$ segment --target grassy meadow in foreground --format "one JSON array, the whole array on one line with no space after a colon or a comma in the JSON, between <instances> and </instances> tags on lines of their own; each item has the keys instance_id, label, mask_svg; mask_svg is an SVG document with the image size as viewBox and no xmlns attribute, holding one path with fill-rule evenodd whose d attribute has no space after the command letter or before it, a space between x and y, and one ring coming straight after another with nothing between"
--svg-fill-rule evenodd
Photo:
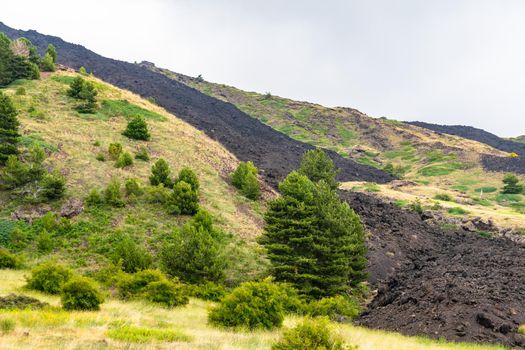
<instances>
[{"instance_id":1,"label":"grassy meadow in foreground","mask_svg":"<svg viewBox=\"0 0 525 350\"><path fill-rule=\"evenodd\" d=\"M0 270L2 281L0 288L0 296L12 293L21 293L35 297L52 305L49 309L16 311L0 310L0 348L5 350L24 349L171 349L270 349L272 343L279 338L281 331L269 331L237 332L224 330L212 327L207 324L207 310L214 304L193 298L187 306L170 310L155 305L137 301L127 302L109 298L99 312L68 312L61 310L58 297L23 290L24 277L29 272L6 270ZM417 337L407 337L393 333L378 331L347 325L335 325L336 329L346 340L348 344L359 345L358 350L376 350L380 349L399 350L442 350L449 349L472 350L488 350L505 349L498 346L486 346L470 344L458 344L439 342ZM286 317L285 327L291 327L300 321L301 317ZM3 327L10 323L12 327Z\"/></svg>"}]
</instances>

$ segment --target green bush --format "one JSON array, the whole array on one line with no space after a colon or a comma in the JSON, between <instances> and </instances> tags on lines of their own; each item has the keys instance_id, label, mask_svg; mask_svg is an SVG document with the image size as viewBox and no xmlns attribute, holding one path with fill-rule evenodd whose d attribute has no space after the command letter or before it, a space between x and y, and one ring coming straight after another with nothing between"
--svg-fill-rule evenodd
<instances>
[{"instance_id":1,"label":"green bush","mask_svg":"<svg viewBox=\"0 0 525 350\"><path fill-rule=\"evenodd\" d=\"M169 189L165 188L163 184L159 184L161 185L153 186L146 188L146 194L145 196L148 203L157 204L165 204L170 194Z\"/></svg>"},{"instance_id":2,"label":"green bush","mask_svg":"<svg viewBox=\"0 0 525 350\"><path fill-rule=\"evenodd\" d=\"M189 184L194 192L198 192L199 188L199 181L197 176L191 168L185 167L180 170L180 171L177 178L176 183L183 181Z\"/></svg>"},{"instance_id":3,"label":"green bush","mask_svg":"<svg viewBox=\"0 0 525 350\"><path fill-rule=\"evenodd\" d=\"M86 198L86 200L85 201L88 206L97 206L102 204L103 203L103 199L101 193L100 195L100 191L94 188L95 189L92 189Z\"/></svg>"},{"instance_id":4,"label":"green bush","mask_svg":"<svg viewBox=\"0 0 525 350\"><path fill-rule=\"evenodd\" d=\"M26 95L26 89L23 87L21 86L16 89L15 95L20 96Z\"/></svg>"},{"instance_id":5,"label":"green bush","mask_svg":"<svg viewBox=\"0 0 525 350\"><path fill-rule=\"evenodd\" d=\"M464 215L469 213L468 211L460 207L456 207L448 209L448 213L450 214L457 215Z\"/></svg>"},{"instance_id":6,"label":"green bush","mask_svg":"<svg viewBox=\"0 0 525 350\"><path fill-rule=\"evenodd\" d=\"M203 284L197 285L190 285L187 287L191 296L201 299L206 300L213 301L217 302L223 299L226 294L226 289L222 285L212 282L207 281Z\"/></svg>"},{"instance_id":7,"label":"green bush","mask_svg":"<svg viewBox=\"0 0 525 350\"><path fill-rule=\"evenodd\" d=\"M188 294L187 296L186 291L181 284L176 284L170 281L164 280L152 282L147 285L144 290L144 298L152 302L161 304L167 307L173 307L185 305L189 302Z\"/></svg>"},{"instance_id":8,"label":"green bush","mask_svg":"<svg viewBox=\"0 0 525 350\"><path fill-rule=\"evenodd\" d=\"M240 190L242 194L248 198L253 200L257 200L260 196L260 185L257 179L257 169L254 164L250 161L246 162L241 162L234 172L232 173L231 177L233 185Z\"/></svg>"},{"instance_id":9,"label":"green bush","mask_svg":"<svg viewBox=\"0 0 525 350\"><path fill-rule=\"evenodd\" d=\"M143 146L142 145L139 149L139 150L135 156L135 158L144 161L149 161L150 159L147 148Z\"/></svg>"},{"instance_id":10,"label":"green bush","mask_svg":"<svg viewBox=\"0 0 525 350\"><path fill-rule=\"evenodd\" d=\"M106 160L105 157L106 156L102 153L98 153L95 158L97 158L95 159L102 162Z\"/></svg>"},{"instance_id":11,"label":"green bush","mask_svg":"<svg viewBox=\"0 0 525 350\"><path fill-rule=\"evenodd\" d=\"M27 280L27 288L40 291L51 294L55 294L59 293L63 285L73 277L73 273L69 268L57 263L53 261L49 261L38 265L31 270L31 275Z\"/></svg>"},{"instance_id":12,"label":"green bush","mask_svg":"<svg viewBox=\"0 0 525 350\"><path fill-rule=\"evenodd\" d=\"M38 251L42 253L50 253L54 248L54 241L52 235L45 229L43 229L38 235L36 239L37 247Z\"/></svg>"},{"instance_id":13,"label":"green bush","mask_svg":"<svg viewBox=\"0 0 525 350\"><path fill-rule=\"evenodd\" d=\"M524 189L523 185L519 183L519 179L516 175L512 174L506 174L503 180L504 185L501 193L506 194L518 194L522 193Z\"/></svg>"},{"instance_id":14,"label":"green bush","mask_svg":"<svg viewBox=\"0 0 525 350\"><path fill-rule=\"evenodd\" d=\"M323 298L312 302L307 306L308 312L311 316L326 316L335 321L342 321L351 320L358 316L360 311L359 303L354 298L347 296L337 295L339 296Z\"/></svg>"},{"instance_id":15,"label":"green bush","mask_svg":"<svg viewBox=\"0 0 525 350\"><path fill-rule=\"evenodd\" d=\"M64 284L61 293L61 300L63 308L67 310L100 310L100 304L103 303L104 299L98 288L92 280L82 277L76 277Z\"/></svg>"},{"instance_id":16,"label":"green bush","mask_svg":"<svg viewBox=\"0 0 525 350\"><path fill-rule=\"evenodd\" d=\"M84 84L84 79L80 77L75 77L75 78L70 84L70 86L67 92L68 96L75 98L79 98L80 94L81 91Z\"/></svg>"},{"instance_id":17,"label":"green bush","mask_svg":"<svg viewBox=\"0 0 525 350\"><path fill-rule=\"evenodd\" d=\"M42 71L47 72L54 72L56 68L55 69L55 64L52 57L49 53L46 53L42 59L40 63L40 67Z\"/></svg>"},{"instance_id":18,"label":"green bush","mask_svg":"<svg viewBox=\"0 0 525 350\"><path fill-rule=\"evenodd\" d=\"M115 164L115 167L118 168L124 168L133 165L133 159L132 155L128 152L126 151L127 152L122 152L119 156Z\"/></svg>"},{"instance_id":19,"label":"green bush","mask_svg":"<svg viewBox=\"0 0 525 350\"><path fill-rule=\"evenodd\" d=\"M0 269L15 269L20 267L20 262L16 256L8 251L7 249L3 248L0 247Z\"/></svg>"},{"instance_id":20,"label":"green bush","mask_svg":"<svg viewBox=\"0 0 525 350\"><path fill-rule=\"evenodd\" d=\"M446 193L439 193L434 196L434 199L444 201L454 202L453 197Z\"/></svg>"},{"instance_id":21,"label":"green bush","mask_svg":"<svg viewBox=\"0 0 525 350\"><path fill-rule=\"evenodd\" d=\"M146 121L140 116L135 116L129 121L125 130L122 134L127 137L131 139L148 141L151 138Z\"/></svg>"},{"instance_id":22,"label":"green bush","mask_svg":"<svg viewBox=\"0 0 525 350\"><path fill-rule=\"evenodd\" d=\"M418 197L417 199L409 203L407 207L411 210L419 214L422 214L424 210L420 200Z\"/></svg>"},{"instance_id":23,"label":"green bush","mask_svg":"<svg viewBox=\"0 0 525 350\"><path fill-rule=\"evenodd\" d=\"M156 186L162 184L169 189L173 186L173 182L170 178L171 171L168 164L164 159L160 158L154 164L151 170L153 174L149 177L151 185Z\"/></svg>"},{"instance_id":24,"label":"green bush","mask_svg":"<svg viewBox=\"0 0 525 350\"><path fill-rule=\"evenodd\" d=\"M124 299L127 299L140 296L143 293L146 286L151 283L166 280L165 276L158 270L143 270L131 275L126 275L122 280L117 283L118 291L119 296Z\"/></svg>"},{"instance_id":25,"label":"green bush","mask_svg":"<svg viewBox=\"0 0 525 350\"><path fill-rule=\"evenodd\" d=\"M48 174L44 175L43 179L41 180L40 185L42 189L41 194L45 199L50 200L54 200L58 199L63 198L66 190L65 183L65 178L56 172L52 174Z\"/></svg>"},{"instance_id":26,"label":"green bush","mask_svg":"<svg viewBox=\"0 0 525 350\"><path fill-rule=\"evenodd\" d=\"M96 98L97 92L93 83L88 81L84 83L78 96L78 99L82 100L83 102L76 106L76 110L80 113L95 113L97 106L96 102Z\"/></svg>"},{"instance_id":27,"label":"green bush","mask_svg":"<svg viewBox=\"0 0 525 350\"><path fill-rule=\"evenodd\" d=\"M82 66L80 67L78 72L82 75L84 76L88 76L88 75L87 71L85 67Z\"/></svg>"},{"instance_id":28,"label":"green bush","mask_svg":"<svg viewBox=\"0 0 525 350\"><path fill-rule=\"evenodd\" d=\"M123 150L122 145L119 143L111 143L108 148L108 152L110 156L113 160L117 160L122 152Z\"/></svg>"},{"instance_id":29,"label":"green bush","mask_svg":"<svg viewBox=\"0 0 525 350\"><path fill-rule=\"evenodd\" d=\"M19 129L18 112L9 96L6 95L0 90L0 165L5 165L9 157L17 157L14 155L18 154L17 144L19 143Z\"/></svg>"},{"instance_id":30,"label":"green bush","mask_svg":"<svg viewBox=\"0 0 525 350\"><path fill-rule=\"evenodd\" d=\"M323 179L332 189L336 189L339 185L336 179L338 171L335 167L331 158L320 148L315 148L317 149L310 150L305 153L301 162L300 168L298 170L299 173L308 177L312 182L316 183Z\"/></svg>"},{"instance_id":31,"label":"green bush","mask_svg":"<svg viewBox=\"0 0 525 350\"><path fill-rule=\"evenodd\" d=\"M50 305L35 298L29 297L24 295L10 294L4 297L0 297L0 309L9 310L19 310L30 309L34 310L41 309Z\"/></svg>"},{"instance_id":32,"label":"green bush","mask_svg":"<svg viewBox=\"0 0 525 350\"><path fill-rule=\"evenodd\" d=\"M3 318L4 319L0 319L0 334L6 334L12 332L16 327L16 323L15 321L11 319Z\"/></svg>"},{"instance_id":33,"label":"green bush","mask_svg":"<svg viewBox=\"0 0 525 350\"><path fill-rule=\"evenodd\" d=\"M121 264L122 270L129 273L134 273L139 271L148 269L152 263L152 257L145 249L138 245L129 237L123 237L116 245L113 252L112 259L115 264Z\"/></svg>"},{"instance_id":34,"label":"green bush","mask_svg":"<svg viewBox=\"0 0 525 350\"><path fill-rule=\"evenodd\" d=\"M263 282L247 282L234 289L231 293L224 297L222 301L208 314L209 321L213 324L226 327L236 327L252 329L262 328L263 329L272 329L281 326L284 318L284 313L282 301L280 300L281 294L278 285L265 281Z\"/></svg>"},{"instance_id":35,"label":"green bush","mask_svg":"<svg viewBox=\"0 0 525 350\"><path fill-rule=\"evenodd\" d=\"M198 211L199 207L199 201L197 193L193 191L191 185L183 181L179 181L174 187L173 191L169 197L167 201L167 208L169 213L176 215L180 214L187 215L193 215Z\"/></svg>"},{"instance_id":36,"label":"green bush","mask_svg":"<svg viewBox=\"0 0 525 350\"><path fill-rule=\"evenodd\" d=\"M121 187L119 180L113 179L108 185L105 191L104 196L105 202L109 205L113 206L114 207L124 207L125 205L124 201L123 201L120 187Z\"/></svg>"},{"instance_id":37,"label":"green bush","mask_svg":"<svg viewBox=\"0 0 525 350\"><path fill-rule=\"evenodd\" d=\"M334 333L326 319L306 319L294 328L285 331L277 343L273 344L271 349L274 350L352 350L357 350L357 346L347 346L344 342L342 338Z\"/></svg>"},{"instance_id":38,"label":"green bush","mask_svg":"<svg viewBox=\"0 0 525 350\"><path fill-rule=\"evenodd\" d=\"M125 185L125 191L127 196L133 195L138 197L144 194L144 191L140 184L138 180L134 178L130 178L126 180Z\"/></svg>"}]
</instances>

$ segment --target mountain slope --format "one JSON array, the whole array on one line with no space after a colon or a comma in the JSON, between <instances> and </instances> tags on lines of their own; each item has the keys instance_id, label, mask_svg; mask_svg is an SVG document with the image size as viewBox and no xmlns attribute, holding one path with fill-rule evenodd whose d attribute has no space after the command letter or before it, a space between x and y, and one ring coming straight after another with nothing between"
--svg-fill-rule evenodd
<instances>
[{"instance_id":1,"label":"mountain slope","mask_svg":"<svg viewBox=\"0 0 525 350\"><path fill-rule=\"evenodd\" d=\"M221 143L241 160L251 160L258 166L269 183L275 184L292 170L298 167L301 158L305 151L312 148L310 145L293 140L250 117L231 104L213 98L163 75L137 65L105 58L90 51L81 46L67 43L59 38L40 34L35 31L17 31L0 23L0 31L12 38L25 36L42 51L51 42L58 50L58 62L78 70L82 66L104 81L147 97L153 96L158 104ZM341 171L339 175L341 180L365 180L383 183L392 180L392 176L378 170L343 158L334 152L329 153Z\"/></svg>"}]
</instances>

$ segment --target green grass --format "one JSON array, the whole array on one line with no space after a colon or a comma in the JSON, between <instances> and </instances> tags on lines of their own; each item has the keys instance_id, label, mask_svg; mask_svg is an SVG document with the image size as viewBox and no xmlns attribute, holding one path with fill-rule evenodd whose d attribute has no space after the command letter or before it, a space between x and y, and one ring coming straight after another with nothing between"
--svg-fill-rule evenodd
<instances>
[{"instance_id":1,"label":"green grass","mask_svg":"<svg viewBox=\"0 0 525 350\"><path fill-rule=\"evenodd\" d=\"M33 146L38 146L46 150L51 152L55 152L59 149L54 145L50 143L45 141L41 135L35 134L30 134L28 135L24 135L20 137L20 144L25 147L29 148Z\"/></svg>"},{"instance_id":2,"label":"green grass","mask_svg":"<svg viewBox=\"0 0 525 350\"><path fill-rule=\"evenodd\" d=\"M393 203L397 206L401 208L405 207L409 204L409 200L397 199L396 201L395 199Z\"/></svg>"},{"instance_id":3,"label":"green grass","mask_svg":"<svg viewBox=\"0 0 525 350\"><path fill-rule=\"evenodd\" d=\"M427 151L424 156L425 156L425 161L428 163L433 163L447 161L453 160L457 159L457 155L454 153L444 154L442 151L438 150L430 150L432 151Z\"/></svg>"},{"instance_id":4,"label":"green grass","mask_svg":"<svg viewBox=\"0 0 525 350\"><path fill-rule=\"evenodd\" d=\"M464 164L459 162L450 162L452 163L447 163L431 165L421 168L417 172L423 176L440 176L447 175L455 171L464 167Z\"/></svg>"},{"instance_id":5,"label":"green grass","mask_svg":"<svg viewBox=\"0 0 525 350\"><path fill-rule=\"evenodd\" d=\"M168 329L159 329L140 327L124 326L108 330L106 334L109 338L121 341L135 343L145 343L158 341L165 342L190 342L193 338L179 331Z\"/></svg>"},{"instance_id":6,"label":"green grass","mask_svg":"<svg viewBox=\"0 0 525 350\"><path fill-rule=\"evenodd\" d=\"M476 188L475 191L475 192L479 193L483 192L484 193L492 193L497 191L498 189L496 187L487 186L485 187Z\"/></svg>"},{"instance_id":7,"label":"green grass","mask_svg":"<svg viewBox=\"0 0 525 350\"><path fill-rule=\"evenodd\" d=\"M522 196L519 194L508 194L499 193L496 197L496 201L501 204L502 203L515 202L519 202L522 200Z\"/></svg>"},{"instance_id":8,"label":"green grass","mask_svg":"<svg viewBox=\"0 0 525 350\"><path fill-rule=\"evenodd\" d=\"M164 121L167 119L165 117L159 114L145 109L133 104L126 100L105 100L102 101L100 110L96 113L97 119L106 120L113 117L117 117L121 116L126 118L130 118L136 116L140 116L148 120L160 121Z\"/></svg>"},{"instance_id":9,"label":"green grass","mask_svg":"<svg viewBox=\"0 0 525 350\"><path fill-rule=\"evenodd\" d=\"M69 85L73 82L75 78L74 76L58 75L54 75L50 78L53 80L60 83Z\"/></svg>"},{"instance_id":10,"label":"green grass","mask_svg":"<svg viewBox=\"0 0 525 350\"><path fill-rule=\"evenodd\" d=\"M469 213L470 212L460 207L453 207L448 209L448 213L454 215L464 215Z\"/></svg>"},{"instance_id":11,"label":"green grass","mask_svg":"<svg viewBox=\"0 0 525 350\"><path fill-rule=\"evenodd\" d=\"M356 160L357 162L361 164L370 166L376 168L380 168L380 163L373 159L368 156L364 155L366 156L362 156Z\"/></svg>"},{"instance_id":12,"label":"green grass","mask_svg":"<svg viewBox=\"0 0 525 350\"><path fill-rule=\"evenodd\" d=\"M436 194L434 197L434 199L438 200L451 202L454 201L453 197L446 193L439 193L441 194Z\"/></svg>"},{"instance_id":13,"label":"green grass","mask_svg":"<svg viewBox=\"0 0 525 350\"><path fill-rule=\"evenodd\" d=\"M467 192L469 190L469 186L465 185L457 184L459 185L455 185L451 186L451 189L456 190L462 192Z\"/></svg>"},{"instance_id":14,"label":"green grass","mask_svg":"<svg viewBox=\"0 0 525 350\"><path fill-rule=\"evenodd\" d=\"M380 192L381 190L379 186L375 183L366 183L364 186L364 190L367 192Z\"/></svg>"}]
</instances>

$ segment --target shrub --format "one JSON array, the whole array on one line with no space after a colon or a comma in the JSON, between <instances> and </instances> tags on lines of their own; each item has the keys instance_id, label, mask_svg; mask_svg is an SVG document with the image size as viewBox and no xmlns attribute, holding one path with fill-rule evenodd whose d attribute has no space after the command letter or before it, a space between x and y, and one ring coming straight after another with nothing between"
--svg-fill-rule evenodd
<instances>
[{"instance_id":1,"label":"shrub","mask_svg":"<svg viewBox=\"0 0 525 350\"><path fill-rule=\"evenodd\" d=\"M149 161L150 159L148 152L146 148L147 147L141 146L139 149L139 150L135 156L135 158L144 161Z\"/></svg>"},{"instance_id":2,"label":"shrub","mask_svg":"<svg viewBox=\"0 0 525 350\"><path fill-rule=\"evenodd\" d=\"M142 270L132 275L128 275L124 278L118 283L118 292L120 297L124 299L128 299L134 297L140 296L144 291L145 287L150 283L165 280L165 276L158 270Z\"/></svg>"},{"instance_id":3,"label":"shrub","mask_svg":"<svg viewBox=\"0 0 525 350\"><path fill-rule=\"evenodd\" d=\"M86 200L85 201L88 206L97 206L102 204L103 203L103 199L101 193L100 195L100 191L94 188L95 189L92 189L86 198Z\"/></svg>"},{"instance_id":4,"label":"shrub","mask_svg":"<svg viewBox=\"0 0 525 350\"><path fill-rule=\"evenodd\" d=\"M122 152L123 149L121 144L119 143L111 143L108 148L108 152L110 156L113 160L117 160Z\"/></svg>"},{"instance_id":5,"label":"shrub","mask_svg":"<svg viewBox=\"0 0 525 350\"><path fill-rule=\"evenodd\" d=\"M16 89L15 95L20 96L26 95L26 89L23 87L21 86Z\"/></svg>"},{"instance_id":6,"label":"shrub","mask_svg":"<svg viewBox=\"0 0 525 350\"><path fill-rule=\"evenodd\" d=\"M281 326L284 318L284 312L282 303L280 299L281 294L277 285L269 282L266 281L262 282L247 282L234 289L231 293L224 297L218 306L211 310L207 317L212 324L228 327L244 327L250 329L258 329L256 328L269 329L275 328Z\"/></svg>"},{"instance_id":7,"label":"shrub","mask_svg":"<svg viewBox=\"0 0 525 350\"><path fill-rule=\"evenodd\" d=\"M423 209L420 199L419 198L414 201L411 202L408 206L409 209L419 214L422 214L424 210Z\"/></svg>"},{"instance_id":8,"label":"shrub","mask_svg":"<svg viewBox=\"0 0 525 350\"><path fill-rule=\"evenodd\" d=\"M43 229L39 234L36 240L37 246L38 251L42 253L50 253L54 248L54 241L52 235L45 229Z\"/></svg>"},{"instance_id":9,"label":"shrub","mask_svg":"<svg viewBox=\"0 0 525 350\"><path fill-rule=\"evenodd\" d=\"M257 200L260 196L260 185L257 179L257 169L254 164L250 161L246 162L241 162L231 176L233 185L240 190L242 194L248 198L253 200Z\"/></svg>"},{"instance_id":10,"label":"shrub","mask_svg":"<svg viewBox=\"0 0 525 350\"><path fill-rule=\"evenodd\" d=\"M96 160L101 161L101 162L105 161L105 157L103 153L98 153L96 156Z\"/></svg>"},{"instance_id":11,"label":"shrub","mask_svg":"<svg viewBox=\"0 0 525 350\"><path fill-rule=\"evenodd\" d=\"M0 247L0 269L15 269L19 267L20 267L20 263L17 257L6 249Z\"/></svg>"},{"instance_id":12,"label":"shrub","mask_svg":"<svg viewBox=\"0 0 525 350\"><path fill-rule=\"evenodd\" d=\"M357 347L350 347L346 345L341 337L334 334L326 319L306 319L294 328L285 331L278 342L272 345L272 350L303 350L307 349L312 350L357 350Z\"/></svg>"},{"instance_id":13,"label":"shrub","mask_svg":"<svg viewBox=\"0 0 525 350\"><path fill-rule=\"evenodd\" d=\"M121 192L120 188L121 186L119 181L115 179L113 179L108 185L106 189L104 194L105 202L109 205L113 206L114 207L124 207L125 205L124 201L123 201Z\"/></svg>"},{"instance_id":14,"label":"shrub","mask_svg":"<svg viewBox=\"0 0 525 350\"><path fill-rule=\"evenodd\" d=\"M44 308L50 304L43 302L35 298L30 297L23 295L10 294L4 297L0 297L0 309L6 309L10 310L17 309L19 310L30 309L34 310Z\"/></svg>"},{"instance_id":15,"label":"shrub","mask_svg":"<svg viewBox=\"0 0 525 350\"><path fill-rule=\"evenodd\" d=\"M68 96L79 99L78 98L80 97L80 93L84 84L84 80L80 77L75 77L75 78L70 84L70 86L67 92Z\"/></svg>"},{"instance_id":16,"label":"shrub","mask_svg":"<svg viewBox=\"0 0 525 350\"><path fill-rule=\"evenodd\" d=\"M334 297L329 297L314 301L307 306L308 312L311 316L326 316L335 321L340 321L351 320L359 315L360 309L359 304L356 300L349 296L338 295Z\"/></svg>"},{"instance_id":17,"label":"shrub","mask_svg":"<svg viewBox=\"0 0 525 350\"><path fill-rule=\"evenodd\" d=\"M67 310L100 310L100 304L103 303L104 299L98 288L92 280L82 277L77 277L64 284L61 294L61 300L63 308Z\"/></svg>"},{"instance_id":18,"label":"shrub","mask_svg":"<svg viewBox=\"0 0 525 350\"><path fill-rule=\"evenodd\" d=\"M27 287L30 289L36 290L51 294L55 294L59 293L63 285L73 277L73 272L68 268L62 265L52 261L48 261L35 267L31 270L31 275L27 280Z\"/></svg>"},{"instance_id":19,"label":"shrub","mask_svg":"<svg viewBox=\"0 0 525 350\"><path fill-rule=\"evenodd\" d=\"M65 178L57 173L52 174L46 174L41 181L40 185L42 189L41 195L46 199L51 200L59 199L63 197L65 193L66 189L65 184Z\"/></svg>"},{"instance_id":20,"label":"shrub","mask_svg":"<svg viewBox=\"0 0 525 350\"><path fill-rule=\"evenodd\" d=\"M187 215L191 215L195 214L198 210L199 206L198 201L199 201L197 193L193 191L191 185L183 181L179 181L174 187L173 191L169 197L167 201L167 208L169 213L177 215L180 214Z\"/></svg>"},{"instance_id":21,"label":"shrub","mask_svg":"<svg viewBox=\"0 0 525 350\"><path fill-rule=\"evenodd\" d=\"M148 141L151 138L146 121L140 116L135 116L129 121L125 130L122 134L127 137L131 139Z\"/></svg>"},{"instance_id":22,"label":"shrub","mask_svg":"<svg viewBox=\"0 0 525 350\"><path fill-rule=\"evenodd\" d=\"M505 194L518 194L523 192L524 188L523 184L519 184L519 179L516 175L512 174L506 174L503 180L504 187L503 185L502 193Z\"/></svg>"},{"instance_id":23,"label":"shrub","mask_svg":"<svg viewBox=\"0 0 525 350\"><path fill-rule=\"evenodd\" d=\"M152 259L149 253L143 248L139 246L129 237L125 237L115 246L113 254L112 259L115 264L121 264L122 270L129 273L132 273L148 269L152 263Z\"/></svg>"},{"instance_id":24,"label":"shrub","mask_svg":"<svg viewBox=\"0 0 525 350\"><path fill-rule=\"evenodd\" d=\"M46 54L49 54L51 58L53 63L56 63L57 57L57 52L55 46L51 44L48 44L47 51L46 49Z\"/></svg>"},{"instance_id":25,"label":"shrub","mask_svg":"<svg viewBox=\"0 0 525 350\"><path fill-rule=\"evenodd\" d=\"M447 201L452 202L453 200L452 196L446 193L439 193L441 194L436 194L434 197L434 199L443 201Z\"/></svg>"},{"instance_id":26,"label":"shrub","mask_svg":"<svg viewBox=\"0 0 525 350\"><path fill-rule=\"evenodd\" d=\"M151 170L153 174L149 177L151 185L156 186L162 184L166 187L171 188L173 184L172 180L170 179L170 175L171 171L168 164L164 159L161 158L155 162Z\"/></svg>"},{"instance_id":27,"label":"shrub","mask_svg":"<svg viewBox=\"0 0 525 350\"><path fill-rule=\"evenodd\" d=\"M299 173L308 177L314 183L324 180L332 189L336 189L339 185L336 179L338 172L329 156L321 149L318 148L307 151L304 155L298 170Z\"/></svg>"},{"instance_id":28,"label":"shrub","mask_svg":"<svg viewBox=\"0 0 525 350\"><path fill-rule=\"evenodd\" d=\"M46 53L42 59L40 63L40 67L42 71L47 72L54 72L55 70L55 64L52 57L49 53Z\"/></svg>"},{"instance_id":29,"label":"shrub","mask_svg":"<svg viewBox=\"0 0 525 350\"><path fill-rule=\"evenodd\" d=\"M18 113L11 100L7 95L0 91L0 165L5 165L9 157L18 154L17 145L19 141L19 128Z\"/></svg>"},{"instance_id":30,"label":"shrub","mask_svg":"<svg viewBox=\"0 0 525 350\"><path fill-rule=\"evenodd\" d=\"M174 307L178 306L185 305L190 301L183 286L166 280L162 280L160 281L152 282L147 285L144 290L144 298L152 302L161 304L167 307Z\"/></svg>"},{"instance_id":31,"label":"shrub","mask_svg":"<svg viewBox=\"0 0 525 350\"><path fill-rule=\"evenodd\" d=\"M226 294L226 289L222 285L212 282L207 281L203 284L197 285L190 285L187 287L191 296L201 299L206 300L213 301L217 302L223 299Z\"/></svg>"},{"instance_id":32,"label":"shrub","mask_svg":"<svg viewBox=\"0 0 525 350\"><path fill-rule=\"evenodd\" d=\"M133 195L138 197L144 194L144 191L141 186L138 180L134 178L130 178L126 180L125 185L125 191L127 196Z\"/></svg>"},{"instance_id":33,"label":"shrub","mask_svg":"<svg viewBox=\"0 0 525 350\"><path fill-rule=\"evenodd\" d=\"M96 98L97 92L92 82L84 82L81 89L77 99L81 99L83 102L76 107L76 110L81 113L95 113L97 105L96 104Z\"/></svg>"},{"instance_id":34,"label":"shrub","mask_svg":"<svg viewBox=\"0 0 525 350\"><path fill-rule=\"evenodd\" d=\"M85 67L81 66L79 69L79 71L78 71L81 75L86 76L88 75L87 71Z\"/></svg>"},{"instance_id":35,"label":"shrub","mask_svg":"<svg viewBox=\"0 0 525 350\"><path fill-rule=\"evenodd\" d=\"M2 334L6 334L12 332L16 328L16 324L14 320L5 318L4 319L0 319L0 333Z\"/></svg>"},{"instance_id":36,"label":"shrub","mask_svg":"<svg viewBox=\"0 0 525 350\"><path fill-rule=\"evenodd\" d=\"M375 183L366 183L364 187L365 191L368 192L380 192L381 190L381 188Z\"/></svg>"},{"instance_id":37,"label":"shrub","mask_svg":"<svg viewBox=\"0 0 525 350\"><path fill-rule=\"evenodd\" d=\"M124 168L133 164L133 158L130 153L126 151L120 154L115 164L115 167L120 168Z\"/></svg>"},{"instance_id":38,"label":"shrub","mask_svg":"<svg viewBox=\"0 0 525 350\"><path fill-rule=\"evenodd\" d=\"M457 215L464 215L469 213L468 211L460 207L456 207L448 209L448 213L450 214Z\"/></svg>"},{"instance_id":39,"label":"shrub","mask_svg":"<svg viewBox=\"0 0 525 350\"><path fill-rule=\"evenodd\" d=\"M173 243L164 247L161 254L161 263L166 272L172 276L176 276L185 282L194 284L201 283L208 281L218 282L224 279L225 261L223 254L223 247L220 242L216 241L208 229L202 227L198 227L191 221L184 225L180 231L176 231L173 238Z\"/></svg>"},{"instance_id":40,"label":"shrub","mask_svg":"<svg viewBox=\"0 0 525 350\"><path fill-rule=\"evenodd\" d=\"M177 178L177 183L182 181L188 183L191 187L194 192L197 192L199 189L199 181L197 176L191 168L185 167L180 170L180 171Z\"/></svg>"},{"instance_id":41,"label":"shrub","mask_svg":"<svg viewBox=\"0 0 525 350\"><path fill-rule=\"evenodd\" d=\"M169 190L165 188L163 184L159 184L161 185L148 187L146 190L146 199L149 203L156 204L165 204L170 194Z\"/></svg>"}]
</instances>

